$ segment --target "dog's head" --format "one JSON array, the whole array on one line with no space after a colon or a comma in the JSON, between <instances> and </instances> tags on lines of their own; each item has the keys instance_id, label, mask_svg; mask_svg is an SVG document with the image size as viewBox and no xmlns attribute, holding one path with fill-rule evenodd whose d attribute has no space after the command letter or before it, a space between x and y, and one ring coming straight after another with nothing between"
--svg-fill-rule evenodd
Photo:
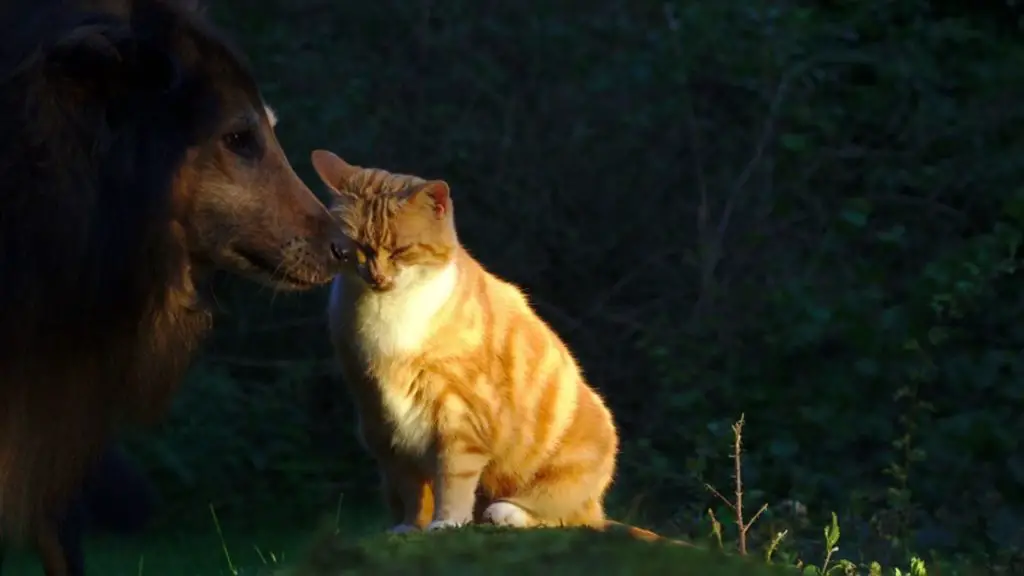
<instances>
[{"instance_id":1,"label":"dog's head","mask_svg":"<svg viewBox=\"0 0 1024 576\"><path fill-rule=\"evenodd\" d=\"M324 206L294 172L275 135L276 114L266 105L242 55L211 29L193 9L169 0L93 0L94 15L77 22L51 53L66 74L77 75L74 86L88 93L80 99L102 109L113 140L130 133L135 141L156 149L155 140L177 155L171 209L172 229L190 255L192 269L223 269L280 289L301 289L328 282L337 272L339 227ZM136 166L142 163L145 150L137 146L133 158ZM148 110L149 117L141 118L139 110Z\"/></svg>"},{"instance_id":2,"label":"dog's head","mask_svg":"<svg viewBox=\"0 0 1024 576\"><path fill-rule=\"evenodd\" d=\"M279 288L298 289L326 282L337 272L340 255L336 244L340 236L337 224L320 202L294 172L275 136L276 114L254 94L231 86L222 86L220 97L228 113L222 117L215 132L190 151L179 176L175 198L179 223L184 229L193 258Z\"/></svg>"}]
</instances>

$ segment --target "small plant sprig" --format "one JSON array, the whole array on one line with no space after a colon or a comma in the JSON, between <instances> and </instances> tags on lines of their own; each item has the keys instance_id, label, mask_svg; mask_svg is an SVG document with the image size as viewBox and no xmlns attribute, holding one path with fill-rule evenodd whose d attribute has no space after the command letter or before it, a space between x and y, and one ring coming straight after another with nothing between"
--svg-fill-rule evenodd
<instances>
[{"instance_id":1,"label":"small plant sprig","mask_svg":"<svg viewBox=\"0 0 1024 576\"><path fill-rule=\"evenodd\" d=\"M823 563L820 568L814 565L808 565L802 566L801 573L813 575L828 575L841 570L843 574L850 576L855 576L857 573L855 564L847 560L841 559L830 567L830 563L832 559L832 555L839 550L838 546L841 534L836 513L832 512L832 523L824 528L824 535L826 548Z\"/></svg>"},{"instance_id":2,"label":"small plant sprig","mask_svg":"<svg viewBox=\"0 0 1024 576\"><path fill-rule=\"evenodd\" d=\"M831 512L832 522L823 529L826 548L822 566L820 568L814 565L799 565L800 573L812 576L830 576L834 574L840 574L844 576L857 576L859 567L854 563L845 559L839 559L832 563L832 557L839 549L839 544L841 533L836 512ZM892 576L927 576L926 566L923 560L915 556L910 559L910 567L907 573L898 568L893 568ZM869 576L883 576L882 566L877 562L872 562L869 566Z\"/></svg>"},{"instance_id":3,"label":"small plant sprig","mask_svg":"<svg viewBox=\"0 0 1024 576\"><path fill-rule=\"evenodd\" d=\"M747 555L747 533L756 520L768 509L768 503L764 504L750 520L745 522L743 508L742 457L742 439L745 414L741 414L740 419L732 425L733 436L734 486L734 500L732 501L725 497L712 486L706 482L705 487L733 511L738 533L738 548L741 555ZM721 548L722 545L722 534L721 525L710 508L708 513L712 522L712 530ZM777 547L785 533L781 533L773 542L772 551Z\"/></svg>"},{"instance_id":4,"label":"small plant sprig","mask_svg":"<svg viewBox=\"0 0 1024 576\"><path fill-rule=\"evenodd\" d=\"M741 414L740 419L732 425L733 436L734 488L734 500L729 500L707 482L704 486L728 507L734 514L738 532L738 550L741 555L747 555L747 534L753 525L768 508L768 504L764 504L749 521L744 520L743 503L742 460L742 439L745 414ZM833 555L838 552L841 533L837 513L831 512L831 524L824 527L825 553L821 567L811 564L797 563L796 567L800 573L809 576L858 576L858 565L846 559L833 559ZM927 576L926 566L923 560L916 556L911 558L909 570L904 571L899 568L892 568L892 576ZM720 549L724 549L724 540L722 524L710 507L707 512L712 525L712 534ZM789 531L784 530L773 536L765 551L765 561L771 564L773 555ZM877 562L871 562L868 568L868 576L883 576L882 566Z\"/></svg>"}]
</instances>

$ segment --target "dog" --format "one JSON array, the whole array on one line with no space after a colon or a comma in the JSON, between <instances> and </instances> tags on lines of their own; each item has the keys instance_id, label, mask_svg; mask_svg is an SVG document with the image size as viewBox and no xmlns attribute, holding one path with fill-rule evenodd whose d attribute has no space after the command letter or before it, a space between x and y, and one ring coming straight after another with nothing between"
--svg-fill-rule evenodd
<instances>
[{"instance_id":1,"label":"dog","mask_svg":"<svg viewBox=\"0 0 1024 576\"><path fill-rule=\"evenodd\" d=\"M59 533L60 516L73 499L89 469L125 427L155 423L167 411L181 378L213 318L203 290L212 272L225 271L282 291L304 290L328 283L340 269L340 226L295 173L276 138L271 116L243 54L210 24L195 3L185 0L33 0L0 4L0 248L0 538L11 544L35 546L47 576L69 575Z\"/></svg>"}]
</instances>

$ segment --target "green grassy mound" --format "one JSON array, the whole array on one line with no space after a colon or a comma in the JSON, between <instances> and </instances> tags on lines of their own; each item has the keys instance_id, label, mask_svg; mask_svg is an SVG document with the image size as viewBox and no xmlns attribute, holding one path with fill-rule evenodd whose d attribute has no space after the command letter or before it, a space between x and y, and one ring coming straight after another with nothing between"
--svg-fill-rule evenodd
<instances>
[{"instance_id":1,"label":"green grassy mound","mask_svg":"<svg viewBox=\"0 0 1024 576\"><path fill-rule=\"evenodd\" d=\"M344 534L324 535L313 543L303 562L291 571L291 576L384 575L422 575L445 574L493 576L534 574L573 575L631 575L762 576L796 574L793 570L697 548L684 547L668 543L639 541L620 531L600 532L584 529L550 529L516 530L481 527L473 527L442 532L401 535L383 534L360 539L346 538Z\"/></svg>"}]
</instances>

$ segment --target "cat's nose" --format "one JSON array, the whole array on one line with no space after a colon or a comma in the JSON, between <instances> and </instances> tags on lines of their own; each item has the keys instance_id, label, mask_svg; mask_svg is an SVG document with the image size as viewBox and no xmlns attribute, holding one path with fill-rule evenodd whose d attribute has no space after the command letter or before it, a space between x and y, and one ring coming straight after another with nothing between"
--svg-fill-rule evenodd
<instances>
[{"instance_id":1,"label":"cat's nose","mask_svg":"<svg viewBox=\"0 0 1024 576\"><path fill-rule=\"evenodd\" d=\"M383 292L389 290L394 287L394 281L391 277L376 270L373 265L367 264L359 268L360 274L368 287L375 292Z\"/></svg>"}]
</instances>

